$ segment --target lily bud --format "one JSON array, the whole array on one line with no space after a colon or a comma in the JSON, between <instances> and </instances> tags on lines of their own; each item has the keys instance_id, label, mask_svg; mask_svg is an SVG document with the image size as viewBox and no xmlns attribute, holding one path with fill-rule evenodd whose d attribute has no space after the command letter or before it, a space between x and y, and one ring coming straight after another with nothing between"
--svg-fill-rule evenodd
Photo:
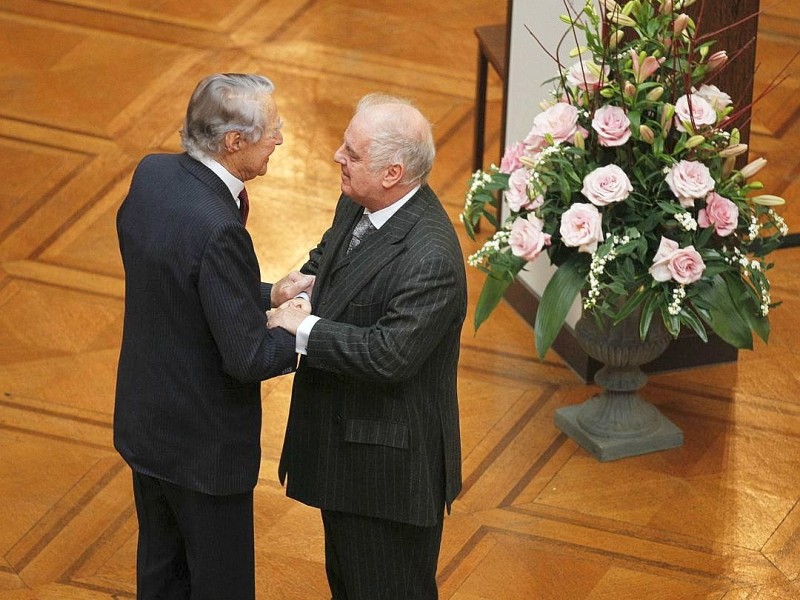
<instances>
[{"instance_id":1,"label":"lily bud","mask_svg":"<svg viewBox=\"0 0 800 600\"><path fill-rule=\"evenodd\" d=\"M707 61L707 65L709 69L713 70L717 70L726 64L728 60L728 56L726 51L722 50L712 54Z\"/></svg>"},{"instance_id":2,"label":"lily bud","mask_svg":"<svg viewBox=\"0 0 800 600\"><path fill-rule=\"evenodd\" d=\"M660 86L652 89L646 96L647 100L654 102L658 101L664 93L664 88Z\"/></svg>"},{"instance_id":3,"label":"lily bud","mask_svg":"<svg viewBox=\"0 0 800 600\"><path fill-rule=\"evenodd\" d=\"M674 36L678 37L684 32L687 27L689 23L689 16L684 13L678 16L675 20L673 24L673 32Z\"/></svg>"},{"instance_id":4,"label":"lily bud","mask_svg":"<svg viewBox=\"0 0 800 600\"><path fill-rule=\"evenodd\" d=\"M588 50L588 48L584 46L580 46L575 48L574 48L569 52L569 56L572 58L579 56Z\"/></svg>"},{"instance_id":5,"label":"lily bud","mask_svg":"<svg viewBox=\"0 0 800 600\"><path fill-rule=\"evenodd\" d=\"M738 156L744 153L748 150L748 144L739 144L729 146L718 153L719 156L725 158Z\"/></svg>"},{"instance_id":6,"label":"lily bud","mask_svg":"<svg viewBox=\"0 0 800 600\"><path fill-rule=\"evenodd\" d=\"M674 8L672 0L664 0L661 6L660 10L661 14L666 15L672 13Z\"/></svg>"},{"instance_id":7,"label":"lily bud","mask_svg":"<svg viewBox=\"0 0 800 600\"><path fill-rule=\"evenodd\" d=\"M556 101L553 99L549 100L545 99L539 102L539 106L542 111L545 111L550 108L556 104Z\"/></svg>"},{"instance_id":8,"label":"lily bud","mask_svg":"<svg viewBox=\"0 0 800 600\"><path fill-rule=\"evenodd\" d=\"M630 17L619 12L610 12L606 14L606 16L609 22L615 24L622 26L636 26L636 21Z\"/></svg>"},{"instance_id":9,"label":"lily bud","mask_svg":"<svg viewBox=\"0 0 800 600\"><path fill-rule=\"evenodd\" d=\"M687 120L683 120L679 118L676 117L676 121L679 121L685 131L693 135L694 135L694 129L692 124L691 121Z\"/></svg>"},{"instance_id":10,"label":"lily bud","mask_svg":"<svg viewBox=\"0 0 800 600\"><path fill-rule=\"evenodd\" d=\"M604 74L601 70L600 66L592 61L588 61L583 63L587 70L593 75L602 81Z\"/></svg>"},{"instance_id":11,"label":"lily bud","mask_svg":"<svg viewBox=\"0 0 800 600\"><path fill-rule=\"evenodd\" d=\"M730 133L729 145L736 145L740 143L740 132L737 128L733 128Z\"/></svg>"},{"instance_id":12,"label":"lily bud","mask_svg":"<svg viewBox=\"0 0 800 600\"><path fill-rule=\"evenodd\" d=\"M693 135L687 140L685 144L685 148L692 148L697 146L701 144L705 141L705 136L701 135Z\"/></svg>"},{"instance_id":13,"label":"lily bud","mask_svg":"<svg viewBox=\"0 0 800 600\"><path fill-rule=\"evenodd\" d=\"M726 179L730 176L733 171L734 167L736 163L736 157L726 157L723 163L722 170L722 178Z\"/></svg>"},{"instance_id":14,"label":"lily bud","mask_svg":"<svg viewBox=\"0 0 800 600\"><path fill-rule=\"evenodd\" d=\"M609 37L608 45L610 49L615 49L624 38L625 33L621 30L615 30Z\"/></svg>"},{"instance_id":15,"label":"lily bud","mask_svg":"<svg viewBox=\"0 0 800 600\"><path fill-rule=\"evenodd\" d=\"M519 160L522 165L532 170L537 164L535 159L527 155L519 156Z\"/></svg>"},{"instance_id":16,"label":"lily bud","mask_svg":"<svg viewBox=\"0 0 800 600\"><path fill-rule=\"evenodd\" d=\"M640 125L639 130L640 138L645 142L649 144L653 144L655 136L654 132L649 126L645 125Z\"/></svg>"},{"instance_id":17,"label":"lily bud","mask_svg":"<svg viewBox=\"0 0 800 600\"><path fill-rule=\"evenodd\" d=\"M631 14L635 10L641 8L641 4L639 0L630 0L623 6L622 13L627 16Z\"/></svg>"},{"instance_id":18,"label":"lily bud","mask_svg":"<svg viewBox=\"0 0 800 600\"><path fill-rule=\"evenodd\" d=\"M756 196L750 199L755 203L764 206L779 206L785 204L785 200L781 197L773 195L766 194L762 195Z\"/></svg>"},{"instance_id":19,"label":"lily bud","mask_svg":"<svg viewBox=\"0 0 800 600\"><path fill-rule=\"evenodd\" d=\"M585 148L585 144L583 135L579 132L576 132L573 140L574 146L580 149L584 149Z\"/></svg>"},{"instance_id":20,"label":"lily bud","mask_svg":"<svg viewBox=\"0 0 800 600\"><path fill-rule=\"evenodd\" d=\"M637 88L630 82L626 80L623 90L625 97L630 98L634 97L636 94Z\"/></svg>"},{"instance_id":21,"label":"lily bud","mask_svg":"<svg viewBox=\"0 0 800 600\"><path fill-rule=\"evenodd\" d=\"M613 12L621 10L619 6L615 0L600 0L600 5L601 3L602 8L608 12Z\"/></svg>"},{"instance_id":22,"label":"lily bud","mask_svg":"<svg viewBox=\"0 0 800 600\"><path fill-rule=\"evenodd\" d=\"M766 159L761 157L752 161L742 168L739 173L743 179L747 179L751 177L760 171L767 163Z\"/></svg>"},{"instance_id":23,"label":"lily bud","mask_svg":"<svg viewBox=\"0 0 800 600\"><path fill-rule=\"evenodd\" d=\"M673 116L674 116L675 109L674 105L668 104L670 103L665 103L662 109L661 122L662 133L666 136L670 129L671 129Z\"/></svg>"}]
</instances>

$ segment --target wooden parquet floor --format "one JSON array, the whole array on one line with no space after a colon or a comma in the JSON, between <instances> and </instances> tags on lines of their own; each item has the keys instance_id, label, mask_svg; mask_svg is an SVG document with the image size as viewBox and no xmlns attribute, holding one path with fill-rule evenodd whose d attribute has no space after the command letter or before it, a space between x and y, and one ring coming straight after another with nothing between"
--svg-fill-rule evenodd
<instances>
[{"instance_id":1,"label":"wooden parquet floor","mask_svg":"<svg viewBox=\"0 0 800 600\"><path fill-rule=\"evenodd\" d=\"M435 124L439 154L432 181L454 219L462 206L470 167L476 51L473 27L505 21L505 0L221 0L0 0L0 347L0 600L91 600L133 598L136 526L129 472L111 446L111 420L124 286L113 221L136 161L147 151L179 151L177 132L189 93L201 76L214 71L260 71L276 81L286 141L273 158L269 175L250 186L252 230L265 279L272 280L299 265L330 221L338 189L338 168L331 159L356 99L368 91L384 90L413 97ZM646 393L686 433L684 448L611 463L598 463L553 427L554 409L583 400L591 394L553 353L543 363L534 358L532 331L507 305L476 335L465 327L460 372L465 488L446 523L439 577L443 600L780 600L800 598L800 413L798 364L800 248L777 252L773 298L785 301L774 313L771 344L741 354L738 364L653 376ZM258 600L328 599L323 563L322 529L317 512L285 498L276 476L291 381L287 378L264 382L263 466L256 496ZM752 148L771 162L763 177L770 191L790 198L784 213L794 232L800 224L800 154L791 144L800 139L800 64L782 87L758 104L753 124ZM765 3L759 32L757 90L762 90L800 43L800 2ZM501 86L491 74L488 153L496 157ZM470 271L470 294L474 301L481 281ZM476 247L464 238L465 253Z\"/></svg>"}]
</instances>

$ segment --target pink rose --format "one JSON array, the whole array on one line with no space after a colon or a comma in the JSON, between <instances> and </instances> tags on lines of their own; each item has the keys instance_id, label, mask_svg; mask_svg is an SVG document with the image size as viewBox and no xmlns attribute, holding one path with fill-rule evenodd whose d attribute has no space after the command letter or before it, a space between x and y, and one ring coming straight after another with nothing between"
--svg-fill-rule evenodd
<instances>
[{"instance_id":1,"label":"pink rose","mask_svg":"<svg viewBox=\"0 0 800 600\"><path fill-rule=\"evenodd\" d=\"M715 186L715 182L706 166L699 162L682 160L673 167L665 178L668 185L679 201L682 207L689 208L694 206L694 200L705 197Z\"/></svg>"},{"instance_id":2,"label":"pink rose","mask_svg":"<svg viewBox=\"0 0 800 600\"><path fill-rule=\"evenodd\" d=\"M692 123L694 127L700 127L708 125L714 125L717 120L717 114L713 107L707 100L696 94L682 95L676 102L675 107L675 124L677 129L682 132L687 132L682 122Z\"/></svg>"},{"instance_id":3,"label":"pink rose","mask_svg":"<svg viewBox=\"0 0 800 600\"><path fill-rule=\"evenodd\" d=\"M611 164L595 169L584 177L583 183L582 194L594 204L601 207L616 202L624 201L633 189L631 182L625 172L618 165Z\"/></svg>"},{"instance_id":4,"label":"pink rose","mask_svg":"<svg viewBox=\"0 0 800 600\"><path fill-rule=\"evenodd\" d=\"M511 173L508 182L509 189L505 193L505 199L510 210L514 212L518 212L529 204L528 190L527 187L529 174L526 168L519 168Z\"/></svg>"},{"instance_id":5,"label":"pink rose","mask_svg":"<svg viewBox=\"0 0 800 600\"><path fill-rule=\"evenodd\" d=\"M607 65L602 69L592 61L582 61L578 60L566 73L566 78L569 84L579 89L586 91L595 91L605 84L605 79L610 69Z\"/></svg>"},{"instance_id":6,"label":"pink rose","mask_svg":"<svg viewBox=\"0 0 800 600\"><path fill-rule=\"evenodd\" d=\"M690 284L700 279L705 269L705 265L700 255L693 246L686 246L688 247L675 251L670 257L668 268L676 282L685 285Z\"/></svg>"},{"instance_id":7,"label":"pink rose","mask_svg":"<svg viewBox=\"0 0 800 600\"><path fill-rule=\"evenodd\" d=\"M611 147L620 146L626 143L631 135L630 122L625 112L621 107L604 105L595 112L592 122L592 127L598 134L598 141L603 146Z\"/></svg>"},{"instance_id":8,"label":"pink rose","mask_svg":"<svg viewBox=\"0 0 800 600\"><path fill-rule=\"evenodd\" d=\"M586 131L578 125L578 109L572 105L560 102L539 113L534 119L533 126L524 142L529 151L540 152L548 143L545 138L548 133L557 145L565 141L573 142L576 132L586 137Z\"/></svg>"},{"instance_id":9,"label":"pink rose","mask_svg":"<svg viewBox=\"0 0 800 600\"><path fill-rule=\"evenodd\" d=\"M564 245L571 247L577 247L579 252L593 253L597 248L598 242L603 240L602 225L602 217L595 205L583 203L575 203L562 215L561 220L560 232Z\"/></svg>"},{"instance_id":10,"label":"pink rose","mask_svg":"<svg viewBox=\"0 0 800 600\"><path fill-rule=\"evenodd\" d=\"M705 269L705 265L699 253L691 246L681 249L676 241L662 237L660 244L649 271L655 280L661 282L674 280L684 285L692 283L700 279Z\"/></svg>"},{"instance_id":11,"label":"pink rose","mask_svg":"<svg viewBox=\"0 0 800 600\"><path fill-rule=\"evenodd\" d=\"M663 282L672 279L672 275L668 267L670 256L679 249L678 243L662 236L659 247L653 260L653 263L649 270L650 273L656 281Z\"/></svg>"},{"instance_id":12,"label":"pink rose","mask_svg":"<svg viewBox=\"0 0 800 600\"><path fill-rule=\"evenodd\" d=\"M509 174L522 167L522 163L520 161L520 157L525 155L525 146L523 142L516 142L516 143L507 147L501 161L500 172L503 173Z\"/></svg>"},{"instance_id":13,"label":"pink rose","mask_svg":"<svg viewBox=\"0 0 800 600\"><path fill-rule=\"evenodd\" d=\"M699 211L697 220L699 225L704 228L713 225L717 234L724 237L729 235L736 229L739 211L737 205L730 200L713 191L708 194L706 201L706 207Z\"/></svg>"},{"instance_id":14,"label":"pink rose","mask_svg":"<svg viewBox=\"0 0 800 600\"><path fill-rule=\"evenodd\" d=\"M513 223L509 239L509 245L513 254L526 260L530 261L534 259L541 253L545 246L549 246L551 242L551 236L543 232L544 221L529 213L526 218L518 218Z\"/></svg>"}]
</instances>

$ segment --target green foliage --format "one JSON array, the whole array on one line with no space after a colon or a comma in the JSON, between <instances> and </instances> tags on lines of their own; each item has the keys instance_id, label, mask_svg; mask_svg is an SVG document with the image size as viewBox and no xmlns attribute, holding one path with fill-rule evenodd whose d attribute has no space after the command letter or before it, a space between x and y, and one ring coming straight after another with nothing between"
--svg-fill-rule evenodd
<instances>
[{"instance_id":1,"label":"green foliage","mask_svg":"<svg viewBox=\"0 0 800 600\"><path fill-rule=\"evenodd\" d=\"M745 151L730 115L735 114L729 96L706 82L728 60L725 51L714 51L714 40L698 38L694 22L680 11L689 0L599 0L601 11L587 0L581 12L561 17L570 26L569 39L584 38L574 66L559 58L565 68L552 79L553 98L535 120L529 136L508 148L501 167L473 174L462 218L467 234L474 240L480 221L485 220L497 230L468 261L487 275L474 318L476 328L488 318L512 281L528 262L545 253L558 269L543 293L536 320L537 351L542 358L557 335L575 298L581 296L584 310L618 321L641 307L640 332L644 335L656 318L676 337L685 326L707 341L709 329L737 348L753 348L753 332L766 342L769 332L770 289L767 256L778 247L788 228L772 207L783 200L772 196L753 196L764 186L751 178L763 165L761 158L737 172L734 158ZM505 195L509 217L498 223L498 202Z\"/></svg>"}]
</instances>

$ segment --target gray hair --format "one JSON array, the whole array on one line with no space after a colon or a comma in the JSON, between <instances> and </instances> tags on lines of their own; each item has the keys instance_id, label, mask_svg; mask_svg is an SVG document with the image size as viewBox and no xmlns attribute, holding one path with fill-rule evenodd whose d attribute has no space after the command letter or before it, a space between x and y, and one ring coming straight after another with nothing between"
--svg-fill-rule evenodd
<instances>
[{"instance_id":1,"label":"gray hair","mask_svg":"<svg viewBox=\"0 0 800 600\"><path fill-rule=\"evenodd\" d=\"M244 139L251 142L257 142L264 133L270 115L265 115L263 109L264 96L273 94L275 87L271 80L261 75L232 73L210 75L202 80L195 89L188 104L186 116L181 132L181 144L189 155L197 159L205 157L215 158L223 151L225 135L231 131L239 131Z\"/></svg>"},{"instance_id":2,"label":"gray hair","mask_svg":"<svg viewBox=\"0 0 800 600\"><path fill-rule=\"evenodd\" d=\"M371 140L368 152L371 170L375 172L392 164L403 164L405 171L401 184L418 183L424 184L432 167L435 154L435 147L431 124L414 105L410 100L382 93L373 93L365 96L357 103L356 115L368 112L375 114L376 118L372 120Z\"/></svg>"}]
</instances>

